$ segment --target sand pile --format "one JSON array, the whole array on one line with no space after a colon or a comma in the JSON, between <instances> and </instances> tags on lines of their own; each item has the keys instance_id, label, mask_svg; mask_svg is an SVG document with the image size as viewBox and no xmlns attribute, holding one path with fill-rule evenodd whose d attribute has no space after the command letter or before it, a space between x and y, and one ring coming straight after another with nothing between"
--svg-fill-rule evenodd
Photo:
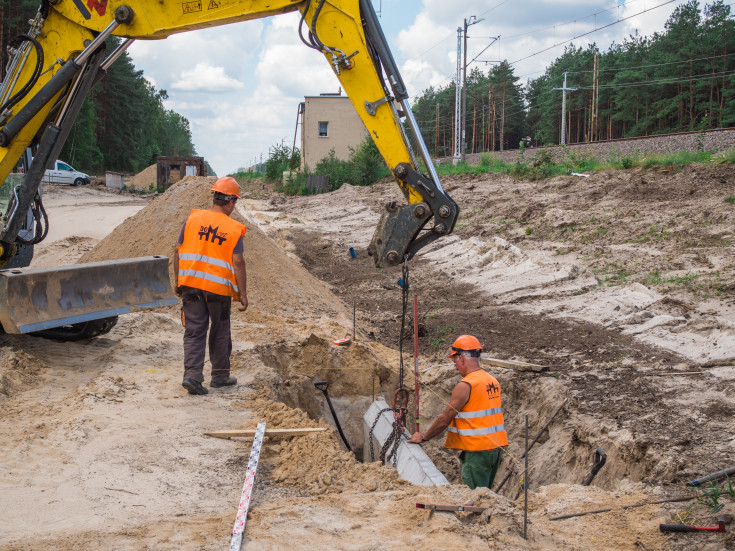
<instances>
[{"instance_id":1,"label":"sand pile","mask_svg":"<svg viewBox=\"0 0 735 551\"><path fill-rule=\"evenodd\" d=\"M270 437L266 440L265 461L274 467L268 476L280 485L295 487L304 492L314 495L347 491L369 491L392 490L409 484L398 478L396 471L377 462L366 464L356 462L353 454L341 449L336 431L330 427L325 433L290 438L282 438L281 443ZM256 414L257 419L265 420L269 428L289 428L328 427L328 425L311 420L303 411L289 407L282 403L264 399L258 399L245 405Z\"/></svg>"},{"instance_id":2,"label":"sand pile","mask_svg":"<svg viewBox=\"0 0 735 551\"><path fill-rule=\"evenodd\" d=\"M265 234L235 211L232 217L248 227L244 242L248 282L248 297L252 310L289 318L294 317L322 318L332 324L336 322L346 327L351 327L350 315L341 302L329 292L325 285L317 280L299 264L285 255ZM143 209L120 225L93 249L84 255L79 262L90 262L155 255L169 256L169 271L173 282L173 256L180 232L192 209L207 209L211 207L212 196L210 189L216 178L189 176L172 186Z\"/></svg>"},{"instance_id":3,"label":"sand pile","mask_svg":"<svg viewBox=\"0 0 735 551\"><path fill-rule=\"evenodd\" d=\"M135 175L124 183L130 188L146 191L150 189L152 183L154 190L157 185L157 164L153 164L143 170Z\"/></svg>"}]
</instances>

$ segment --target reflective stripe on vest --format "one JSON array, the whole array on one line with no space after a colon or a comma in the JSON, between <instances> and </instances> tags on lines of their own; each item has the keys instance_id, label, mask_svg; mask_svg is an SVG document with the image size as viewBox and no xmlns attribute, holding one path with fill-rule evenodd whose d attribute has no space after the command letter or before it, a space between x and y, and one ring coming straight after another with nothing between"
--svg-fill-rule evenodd
<instances>
[{"instance_id":1,"label":"reflective stripe on vest","mask_svg":"<svg viewBox=\"0 0 735 551\"><path fill-rule=\"evenodd\" d=\"M229 287L235 292L239 294L239 288L228 279L210 274L205 272L193 270L179 270L178 275L181 277L189 276L201 279L221 285Z\"/></svg>"},{"instance_id":2,"label":"reflective stripe on vest","mask_svg":"<svg viewBox=\"0 0 735 551\"><path fill-rule=\"evenodd\" d=\"M479 369L468 374L461 380L471 386L469 400L452 421L447 430L445 447L469 451L484 451L506 446L508 443L501 405L500 386L495 378L483 370Z\"/></svg>"},{"instance_id":3,"label":"reflective stripe on vest","mask_svg":"<svg viewBox=\"0 0 735 551\"><path fill-rule=\"evenodd\" d=\"M179 262L178 285L191 287L221 295L239 299L239 290L232 261L234 248L246 231L246 227L223 213L209 210L193 210L187 220L184 232L184 240L178 250Z\"/></svg>"},{"instance_id":4,"label":"reflective stripe on vest","mask_svg":"<svg viewBox=\"0 0 735 551\"><path fill-rule=\"evenodd\" d=\"M501 431L505 431L505 427L504 424L486 428L470 429L459 429L450 425L447 430L451 432L456 433L462 436L472 436L493 434Z\"/></svg>"}]
</instances>

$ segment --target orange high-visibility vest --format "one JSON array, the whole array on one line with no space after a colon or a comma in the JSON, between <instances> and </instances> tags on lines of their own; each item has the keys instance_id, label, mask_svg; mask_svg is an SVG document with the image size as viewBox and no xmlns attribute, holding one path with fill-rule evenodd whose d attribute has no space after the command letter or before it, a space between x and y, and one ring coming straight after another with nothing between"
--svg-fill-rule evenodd
<instances>
[{"instance_id":1,"label":"orange high-visibility vest","mask_svg":"<svg viewBox=\"0 0 735 551\"><path fill-rule=\"evenodd\" d=\"M501 405L501 394L499 382L492 376L483 370L479 369L468 374L462 381L471 384L471 391L469 400L451 423L447 430L445 447L470 451L486 451L509 445L505 428Z\"/></svg>"},{"instance_id":2,"label":"orange high-visibility vest","mask_svg":"<svg viewBox=\"0 0 735 551\"><path fill-rule=\"evenodd\" d=\"M194 209L186 222L183 243L178 249L179 259L178 285L191 287L239 299L239 293L233 265L233 252L238 240L246 233L246 227L223 213L207 210L198 210Z\"/></svg>"}]
</instances>

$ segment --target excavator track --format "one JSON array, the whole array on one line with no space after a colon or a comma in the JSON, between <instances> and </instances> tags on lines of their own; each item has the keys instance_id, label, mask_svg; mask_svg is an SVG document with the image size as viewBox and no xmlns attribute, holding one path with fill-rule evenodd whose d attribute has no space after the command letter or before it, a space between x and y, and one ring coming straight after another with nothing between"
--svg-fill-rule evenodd
<instances>
[{"instance_id":1,"label":"excavator track","mask_svg":"<svg viewBox=\"0 0 735 551\"><path fill-rule=\"evenodd\" d=\"M79 323L67 325L29 333L29 335L63 342L71 342L89 339L106 334L117 324L118 316L106 317L108 318L97 319Z\"/></svg>"}]
</instances>

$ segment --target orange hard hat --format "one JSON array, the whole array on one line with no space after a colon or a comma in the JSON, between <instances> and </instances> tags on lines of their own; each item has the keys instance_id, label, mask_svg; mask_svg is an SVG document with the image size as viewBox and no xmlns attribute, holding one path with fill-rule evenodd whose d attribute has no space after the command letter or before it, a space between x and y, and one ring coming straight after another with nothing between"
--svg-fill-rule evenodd
<instances>
[{"instance_id":1,"label":"orange hard hat","mask_svg":"<svg viewBox=\"0 0 735 551\"><path fill-rule=\"evenodd\" d=\"M448 357L453 358L460 352L465 351L476 351L478 357L483 348L480 342L476 337L469 335L460 335L455 341L452 346L452 350Z\"/></svg>"},{"instance_id":2,"label":"orange hard hat","mask_svg":"<svg viewBox=\"0 0 735 551\"><path fill-rule=\"evenodd\" d=\"M234 178L230 177L222 177L216 181L211 189L213 191L221 193L225 195L232 196L240 198L240 190L239 186L237 182Z\"/></svg>"}]
</instances>

